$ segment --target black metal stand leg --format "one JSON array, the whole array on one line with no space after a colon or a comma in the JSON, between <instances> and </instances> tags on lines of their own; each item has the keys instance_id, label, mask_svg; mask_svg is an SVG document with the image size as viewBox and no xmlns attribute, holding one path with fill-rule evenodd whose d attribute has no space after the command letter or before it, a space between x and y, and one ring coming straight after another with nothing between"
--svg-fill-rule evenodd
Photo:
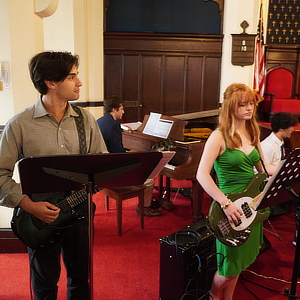
<instances>
[{"instance_id":1,"label":"black metal stand leg","mask_svg":"<svg viewBox=\"0 0 300 300\"><path fill-rule=\"evenodd\" d=\"M88 273L89 293L89 300L93 300L94 299L93 294L93 213L92 200L92 196L94 188L94 184L90 181L88 188L88 212L89 224L88 228L89 246L89 250L88 269Z\"/></svg>"},{"instance_id":2,"label":"black metal stand leg","mask_svg":"<svg viewBox=\"0 0 300 300\"><path fill-rule=\"evenodd\" d=\"M300 250L300 236L299 232L300 226L300 222L297 226L297 230L296 247L295 251L293 268L292 279L291 288L288 299L290 300L295 299L297 299L296 289L297 287L297 283L299 268ZM299 199L299 195L297 195L298 200Z\"/></svg>"},{"instance_id":3,"label":"black metal stand leg","mask_svg":"<svg viewBox=\"0 0 300 300\"><path fill-rule=\"evenodd\" d=\"M297 281L299 268L300 248L300 240L299 236L300 236L298 233L299 233L299 227L298 225L297 232L297 242L295 252L293 269L292 278L291 288L290 293L288 298L289 300L296 299L297 299L296 289L297 285Z\"/></svg>"}]
</instances>

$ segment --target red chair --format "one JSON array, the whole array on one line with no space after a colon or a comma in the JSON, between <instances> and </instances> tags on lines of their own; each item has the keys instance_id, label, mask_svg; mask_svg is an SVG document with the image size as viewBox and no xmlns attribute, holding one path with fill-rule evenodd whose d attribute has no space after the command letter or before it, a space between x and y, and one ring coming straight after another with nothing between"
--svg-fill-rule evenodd
<instances>
[{"instance_id":1,"label":"red chair","mask_svg":"<svg viewBox=\"0 0 300 300\"><path fill-rule=\"evenodd\" d=\"M278 112L288 112L298 114L300 114L300 100L296 99L293 90L293 74L288 70L281 67L274 69L267 74L266 81L266 88L265 99L262 103L262 110L264 118L269 121L273 113Z\"/></svg>"}]
</instances>

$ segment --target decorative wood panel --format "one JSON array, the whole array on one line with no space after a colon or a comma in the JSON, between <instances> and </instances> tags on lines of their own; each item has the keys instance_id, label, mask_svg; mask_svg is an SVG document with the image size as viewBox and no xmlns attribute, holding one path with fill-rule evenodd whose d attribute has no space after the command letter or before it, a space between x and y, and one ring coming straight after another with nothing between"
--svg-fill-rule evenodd
<instances>
[{"instance_id":1,"label":"decorative wood panel","mask_svg":"<svg viewBox=\"0 0 300 300\"><path fill-rule=\"evenodd\" d=\"M140 90L136 91L139 96L139 108L138 118L141 122L144 116L145 115L149 115L150 111L155 112L162 112L162 102L160 101L162 98L162 57L155 55L145 55L141 57L140 73L141 75L141 81ZM145 112L148 111L148 113Z\"/></svg>"},{"instance_id":2,"label":"decorative wood panel","mask_svg":"<svg viewBox=\"0 0 300 300\"><path fill-rule=\"evenodd\" d=\"M223 35L171 34L135 33L104 33L105 73L104 77L105 85L105 97L112 95L120 96L125 102L125 113L123 122L143 121L144 115L154 112L171 115L214 109L219 108L220 73Z\"/></svg>"}]
</instances>

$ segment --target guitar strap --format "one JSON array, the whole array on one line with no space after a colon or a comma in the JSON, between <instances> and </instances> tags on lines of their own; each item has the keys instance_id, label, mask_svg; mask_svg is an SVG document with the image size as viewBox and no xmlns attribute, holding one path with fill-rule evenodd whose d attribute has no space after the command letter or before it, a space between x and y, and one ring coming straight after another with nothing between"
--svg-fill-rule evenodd
<instances>
[{"instance_id":1,"label":"guitar strap","mask_svg":"<svg viewBox=\"0 0 300 300\"><path fill-rule=\"evenodd\" d=\"M257 151L258 151L260 156L260 160L264 170L267 175L267 179L268 178L270 177L266 169L264 162L261 158L261 155L258 148L256 146Z\"/></svg>"},{"instance_id":2,"label":"guitar strap","mask_svg":"<svg viewBox=\"0 0 300 300\"><path fill-rule=\"evenodd\" d=\"M260 157L260 160L262 164L264 170L267 175L268 179L270 177L267 171L264 163L262 159Z\"/></svg>"},{"instance_id":3,"label":"guitar strap","mask_svg":"<svg viewBox=\"0 0 300 300\"><path fill-rule=\"evenodd\" d=\"M75 117L75 121L77 128L78 133L80 150L81 154L83 154L87 153L86 139L85 132L83 117L82 113L79 107L76 106L71 104L71 105L74 110L79 116L80 117Z\"/></svg>"}]
</instances>

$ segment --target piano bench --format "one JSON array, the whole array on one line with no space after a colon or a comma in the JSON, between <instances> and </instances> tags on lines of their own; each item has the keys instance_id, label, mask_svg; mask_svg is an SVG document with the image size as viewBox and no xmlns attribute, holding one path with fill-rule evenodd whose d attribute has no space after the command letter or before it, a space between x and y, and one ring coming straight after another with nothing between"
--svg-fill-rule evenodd
<instances>
[{"instance_id":1,"label":"piano bench","mask_svg":"<svg viewBox=\"0 0 300 300\"><path fill-rule=\"evenodd\" d=\"M117 226L118 236L121 236L122 232L122 201L125 200L136 197L138 197L139 203L140 226L141 229L145 228L144 227L144 191L146 187L147 186L141 185L136 186L119 187L113 188L105 188L100 191L101 193L105 195L106 205L106 210L109 210L109 197L110 197L116 200L117 218Z\"/></svg>"}]
</instances>

